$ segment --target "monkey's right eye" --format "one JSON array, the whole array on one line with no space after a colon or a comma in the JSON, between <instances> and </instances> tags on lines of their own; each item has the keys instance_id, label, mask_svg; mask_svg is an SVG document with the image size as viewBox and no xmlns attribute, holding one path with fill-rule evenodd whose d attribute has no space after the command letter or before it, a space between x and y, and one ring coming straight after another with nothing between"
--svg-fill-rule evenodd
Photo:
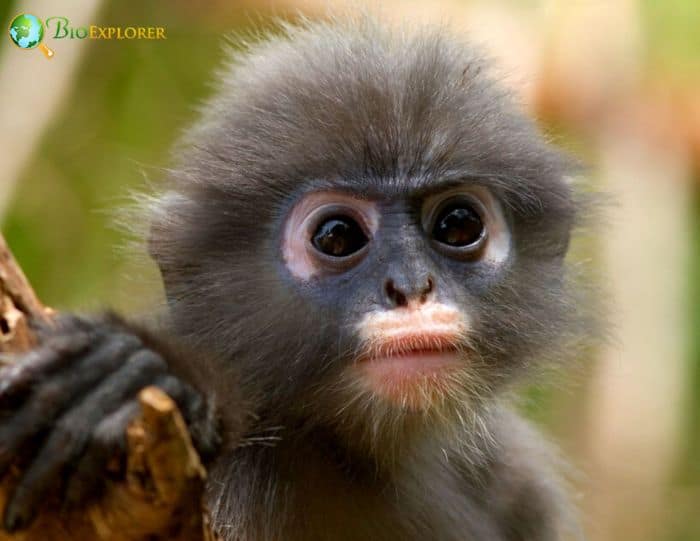
<instances>
[{"instance_id":1,"label":"monkey's right eye","mask_svg":"<svg viewBox=\"0 0 700 541\"><path fill-rule=\"evenodd\" d=\"M369 251L370 243L378 228L379 213L375 202L357 195L333 190L321 190L305 194L296 202L284 224L282 243L282 254L286 266L295 278L305 281L317 276L327 276L341 274L349 270L360 262Z\"/></svg>"},{"instance_id":2,"label":"monkey's right eye","mask_svg":"<svg viewBox=\"0 0 700 541\"><path fill-rule=\"evenodd\" d=\"M347 216L337 215L328 218L321 222L316 229L312 237L312 244L319 252L332 257L340 258L349 256L363 248L367 244L368 239L360 225L353 219Z\"/></svg>"}]
</instances>

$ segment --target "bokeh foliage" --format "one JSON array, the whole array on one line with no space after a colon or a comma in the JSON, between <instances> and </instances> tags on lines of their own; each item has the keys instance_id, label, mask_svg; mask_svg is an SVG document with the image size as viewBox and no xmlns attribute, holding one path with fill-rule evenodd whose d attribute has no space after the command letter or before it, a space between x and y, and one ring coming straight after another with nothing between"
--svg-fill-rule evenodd
<instances>
[{"instance_id":1,"label":"bokeh foliage","mask_svg":"<svg viewBox=\"0 0 700 541\"><path fill-rule=\"evenodd\" d=\"M144 176L157 182L170 161L169 148L196 114L195 107L208 93L212 70L222 58L222 35L232 30L242 33L265 22L256 15L211 3L211 9L199 9L194 2L122 2L108 0L97 21L75 21L75 24L154 25L167 27L167 41L86 41L85 57L70 95L46 132L19 182L1 228L39 295L49 305L65 309L91 309L107 305L133 311L158 298L157 273L120 251L127 238L124 232L112 226L114 210L127 202L128 191L145 187ZM665 541L695 541L700 539L700 371L700 198L696 189L691 266L688 275L691 312L690 397L687 408L683 457L670 490L683 495L670 513ZM700 10L696 0L672 0L668 2L644 0L644 24L648 32L648 62L674 77L697 79L700 68ZM535 388L525 403L530 415L551 426L562 422L561 407L572 408L568 390L558 394ZM9 20L20 8L20 2L1 2L0 20ZM60 62L60 43L53 42L57 55L53 62Z\"/></svg>"}]
</instances>

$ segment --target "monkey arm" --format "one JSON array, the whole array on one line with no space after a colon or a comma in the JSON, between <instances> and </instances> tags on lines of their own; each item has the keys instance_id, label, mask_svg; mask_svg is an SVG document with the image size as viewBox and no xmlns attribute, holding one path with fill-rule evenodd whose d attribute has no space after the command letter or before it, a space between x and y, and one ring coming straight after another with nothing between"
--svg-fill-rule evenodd
<instances>
[{"instance_id":1,"label":"monkey arm","mask_svg":"<svg viewBox=\"0 0 700 541\"><path fill-rule=\"evenodd\" d=\"M181 411L200 457L211 458L220 444L217 421L205 397L188 384L173 375L163 354L147 346L134 330L117 317L110 315L97 318L82 318L74 316L59 316L55 325L41 330L39 347L29 352L13 366L5 369L0 385L0 410L3 414L0 423L0 477L21 457L29 457L19 481L10 494L3 518L5 529L12 531L26 527L35 516L47 494L62 493L65 506L75 507L100 494L106 480L105 472L112 473L112 480L124 474L127 427L139 412L138 392L148 386L158 387L173 399Z\"/></svg>"},{"instance_id":2,"label":"monkey arm","mask_svg":"<svg viewBox=\"0 0 700 541\"><path fill-rule=\"evenodd\" d=\"M167 531L170 539L214 540L201 507L205 473L189 439L208 457L218 444L212 410L193 388L170 373L162 355L144 346L136 331L114 316L90 319L61 316L55 326L51 325L51 310L42 307L0 235L0 293L2 328L0 339L0 460L3 473L0 484L0 515L20 521L37 510L42 511L30 527L15 536L4 533L0 524L0 540L110 539L128 541ZM168 395L177 401L189 423L186 429L176 406ZM158 392L153 383L167 393Z\"/></svg>"}]
</instances>

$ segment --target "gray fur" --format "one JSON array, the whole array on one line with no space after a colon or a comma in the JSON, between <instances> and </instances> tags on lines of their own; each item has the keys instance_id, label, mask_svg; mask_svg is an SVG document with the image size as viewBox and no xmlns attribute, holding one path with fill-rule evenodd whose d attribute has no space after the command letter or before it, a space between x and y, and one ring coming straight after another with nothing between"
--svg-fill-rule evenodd
<instances>
[{"instance_id":1,"label":"gray fur","mask_svg":"<svg viewBox=\"0 0 700 541\"><path fill-rule=\"evenodd\" d=\"M179 146L178 165L153 208L149 247L163 274L174 331L197 348L217 353L208 392L224 397L238 383L257 413L242 446L224 452L210 472L210 496L216 526L226 540L361 539L555 540L573 525L548 446L503 404L510 387L542 362L567 360L567 351L585 328L568 281L564 259L583 200L564 179L572 170L572 161L547 143L496 82L481 55L441 30L391 31L366 18L283 27L282 35L252 46L222 71L217 95L204 107L202 118ZM291 204L306 190L336 186L401 201L445 181L481 183L499 195L512 230L514 250L503 270L475 266L468 275L456 267L442 266L455 298L478 315L470 345L474 359L474 386L464 390L465 401L435 415L400 415L364 405L335 414L343 395L336 389L338 370L351 359L356 343L348 328L357 314L348 309L374 297L367 280L338 279L330 290L304 291L286 272L280 256L280 229ZM416 247L407 259L425 257ZM240 383L226 374L240 373Z\"/></svg>"}]
</instances>

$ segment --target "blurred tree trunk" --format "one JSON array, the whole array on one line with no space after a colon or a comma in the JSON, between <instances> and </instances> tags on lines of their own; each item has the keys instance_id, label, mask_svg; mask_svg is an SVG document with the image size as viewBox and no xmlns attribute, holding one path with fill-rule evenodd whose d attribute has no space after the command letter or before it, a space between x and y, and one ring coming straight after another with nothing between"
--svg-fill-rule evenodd
<instances>
[{"instance_id":1,"label":"blurred tree trunk","mask_svg":"<svg viewBox=\"0 0 700 541\"><path fill-rule=\"evenodd\" d=\"M61 45L55 48L55 56L48 61L38 49L20 50L8 39L2 39L4 49L0 57L0 134L0 219L12 195L14 186L23 170L27 165L45 130L59 108L74 81L74 76L89 40L70 39L50 40ZM51 0L27 0L17 4L16 11L34 14L42 19L56 14L84 24L94 21L103 0L61 0L60 12L56 13L57 3ZM49 34L45 31L45 43Z\"/></svg>"},{"instance_id":2,"label":"blurred tree trunk","mask_svg":"<svg viewBox=\"0 0 700 541\"><path fill-rule=\"evenodd\" d=\"M607 187L616 197L615 217L603 235L613 309L614 342L605 351L595 373L590 393L590 421L587 442L591 482L589 504L593 538L602 541L658 539L669 496L666 492L679 454L688 369L686 358L688 329L685 324L690 309L687 305L688 285L686 281L690 241L690 161L682 149L668 149L663 153L651 142L623 127L601 139L602 171Z\"/></svg>"},{"instance_id":3,"label":"blurred tree trunk","mask_svg":"<svg viewBox=\"0 0 700 541\"><path fill-rule=\"evenodd\" d=\"M601 354L588 391L588 423L582 423L580 461L586 471L585 507L590 538L596 541L655 540L663 527L664 514L669 507L667 491L679 455L687 376L687 278L690 241L690 186L694 137L699 125L667 101L672 92L658 94L646 71L641 4L636 0L625 0L614 3L583 3L561 4L550 12L550 37L545 49L541 106L554 118L567 121L588 134L595 147L602 187L614 199L608 217L600 227L604 267L604 294L611 296L609 325L612 342Z\"/></svg>"}]
</instances>

